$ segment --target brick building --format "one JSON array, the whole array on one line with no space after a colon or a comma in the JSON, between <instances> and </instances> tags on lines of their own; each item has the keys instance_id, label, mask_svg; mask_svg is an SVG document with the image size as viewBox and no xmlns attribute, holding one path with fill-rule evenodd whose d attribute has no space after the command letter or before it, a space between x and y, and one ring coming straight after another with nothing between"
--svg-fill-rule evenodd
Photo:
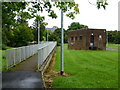
<instances>
[{"instance_id":1,"label":"brick building","mask_svg":"<svg viewBox=\"0 0 120 90\"><path fill-rule=\"evenodd\" d=\"M106 29L83 29L79 30L73 30L68 32L68 47L69 49L84 50L106 50Z\"/></svg>"}]
</instances>

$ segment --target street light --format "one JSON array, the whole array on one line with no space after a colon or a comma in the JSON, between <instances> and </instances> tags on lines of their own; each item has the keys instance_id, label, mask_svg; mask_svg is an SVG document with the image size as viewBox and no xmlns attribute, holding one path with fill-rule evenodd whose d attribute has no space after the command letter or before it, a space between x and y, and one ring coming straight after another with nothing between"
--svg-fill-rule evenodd
<instances>
[{"instance_id":1,"label":"street light","mask_svg":"<svg viewBox=\"0 0 120 90\"><path fill-rule=\"evenodd\" d=\"M61 71L60 72L62 76L64 72L64 36L63 23L63 11L61 9Z\"/></svg>"},{"instance_id":2,"label":"street light","mask_svg":"<svg viewBox=\"0 0 120 90\"><path fill-rule=\"evenodd\" d=\"M40 42L40 23L38 19L37 22L38 26L37 24L38 28L37 26L38 31L37 29L38 33L38 45ZM37 11L37 17L39 14L37 9ZM38 3L40 2L37 0L36 0L38 5Z\"/></svg>"},{"instance_id":3,"label":"street light","mask_svg":"<svg viewBox=\"0 0 120 90\"><path fill-rule=\"evenodd\" d=\"M48 41L48 29L47 31L47 43ZM47 22L49 22L49 19L47 19Z\"/></svg>"}]
</instances>

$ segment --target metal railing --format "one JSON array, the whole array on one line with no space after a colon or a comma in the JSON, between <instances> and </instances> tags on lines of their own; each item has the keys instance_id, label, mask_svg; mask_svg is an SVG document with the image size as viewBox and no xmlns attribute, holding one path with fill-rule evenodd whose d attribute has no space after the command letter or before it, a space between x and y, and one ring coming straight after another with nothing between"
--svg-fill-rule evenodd
<instances>
[{"instance_id":1,"label":"metal railing","mask_svg":"<svg viewBox=\"0 0 120 90\"><path fill-rule=\"evenodd\" d=\"M38 44L27 46L20 47L11 49L7 49L6 52L6 64L8 70L11 66L12 67L26 59L38 52L38 50L40 47L44 47L44 46L48 45L49 42L43 42L45 43Z\"/></svg>"},{"instance_id":2,"label":"metal railing","mask_svg":"<svg viewBox=\"0 0 120 90\"><path fill-rule=\"evenodd\" d=\"M50 42L48 43L44 46L39 48L38 53L38 71L39 69L43 63L51 53L56 46L57 44L57 42Z\"/></svg>"}]
</instances>

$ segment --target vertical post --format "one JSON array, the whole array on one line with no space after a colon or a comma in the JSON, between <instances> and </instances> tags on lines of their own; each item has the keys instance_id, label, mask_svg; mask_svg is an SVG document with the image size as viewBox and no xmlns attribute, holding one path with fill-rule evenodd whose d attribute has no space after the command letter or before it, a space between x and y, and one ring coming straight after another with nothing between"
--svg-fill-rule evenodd
<instances>
[{"instance_id":1,"label":"vertical post","mask_svg":"<svg viewBox=\"0 0 120 90\"><path fill-rule=\"evenodd\" d=\"M106 30L107 36L107 46L108 44L108 32Z\"/></svg>"},{"instance_id":2,"label":"vertical post","mask_svg":"<svg viewBox=\"0 0 120 90\"><path fill-rule=\"evenodd\" d=\"M38 25L38 45L40 42L40 24L38 20L37 19Z\"/></svg>"},{"instance_id":3,"label":"vertical post","mask_svg":"<svg viewBox=\"0 0 120 90\"><path fill-rule=\"evenodd\" d=\"M37 20L37 25L38 23L37 27L38 31L38 45L40 42L40 22L41 21ZM37 9L37 16L39 16L39 13ZM39 1L36 0L38 5Z\"/></svg>"},{"instance_id":4,"label":"vertical post","mask_svg":"<svg viewBox=\"0 0 120 90\"><path fill-rule=\"evenodd\" d=\"M47 43L48 41L48 29L47 31Z\"/></svg>"},{"instance_id":5,"label":"vertical post","mask_svg":"<svg viewBox=\"0 0 120 90\"><path fill-rule=\"evenodd\" d=\"M61 9L61 72L60 72L62 76L64 72L64 36L63 23L63 11Z\"/></svg>"},{"instance_id":6,"label":"vertical post","mask_svg":"<svg viewBox=\"0 0 120 90\"><path fill-rule=\"evenodd\" d=\"M39 61L40 57L39 59L40 55L39 57L40 53L39 55L40 51L38 49L38 62L37 63L38 65L37 66L39 71Z\"/></svg>"}]
</instances>

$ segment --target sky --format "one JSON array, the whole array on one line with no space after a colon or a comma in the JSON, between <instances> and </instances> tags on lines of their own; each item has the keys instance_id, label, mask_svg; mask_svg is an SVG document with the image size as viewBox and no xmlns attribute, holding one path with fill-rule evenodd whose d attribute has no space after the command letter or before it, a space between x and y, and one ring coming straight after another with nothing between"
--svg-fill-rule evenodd
<instances>
[{"instance_id":1,"label":"sky","mask_svg":"<svg viewBox=\"0 0 120 90\"><path fill-rule=\"evenodd\" d=\"M96 8L96 6L92 5L88 2L88 0L75 0L75 2L79 4L80 14L76 15L75 19L73 20L64 15L64 28L67 29L69 25L73 22L80 22L78 23L86 25L90 28L102 29L106 29L107 31L112 30L118 30L118 3L120 0L107 0L109 5L108 4L105 11L103 8L99 9ZM46 27L51 28L54 26L56 26L60 27L61 25L61 11L58 9L54 8L55 12L57 13L58 17L57 19L52 19L48 17L46 12L40 14L46 17L45 21L49 23L48 24ZM33 19L29 21L29 25L32 25ZM94 4L94 1L96 0L89 0L89 1Z\"/></svg>"}]
</instances>

